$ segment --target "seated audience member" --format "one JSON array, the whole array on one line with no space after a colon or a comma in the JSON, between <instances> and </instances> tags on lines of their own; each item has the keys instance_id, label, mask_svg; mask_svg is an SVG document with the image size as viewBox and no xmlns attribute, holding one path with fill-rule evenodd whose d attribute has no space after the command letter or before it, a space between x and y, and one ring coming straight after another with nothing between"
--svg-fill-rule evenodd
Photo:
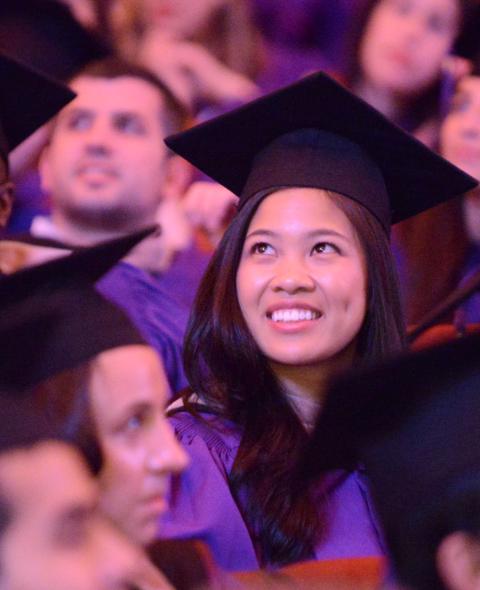
<instances>
[{"instance_id":1,"label":"seated audience member","mask_svg":"<svg viewBox=\"0 0 480 590\"><path fill-rule=\"evenodd\" d=\"M111 28L117 41L120 53L143 64L165 81L180 100L195 111L213 105L227 106L248 100L259 91L253 82L260 68L262 51L260 34L254 25L248 0L196 0L194 4L187 0L116 0L111 6Z\"/></svg>"},{"instance_id":2,"label":"seated audience member","mask_svg":"<svg viewBox=\"0 0 480 590\"><path fill-rule=\"evenodd\" d=\"M480 418L480 337L476 335L392 361L380 367L339 379L330 389L322 412L317 423L306 463L306 471L310 478L333 468L351 469L360 461L370 481L374 501L385 532L394 578L402 588L413 590L470 590L480 585L478 558L480 547L480 447L478 439L478 425ZM335 440L335 451L327 455L324 451Z\"/></svg>"},{"instance_id":3,"label":"seated audience member","mask_svg":"<svg viewBox=\"0 0 480 590\"><path fill-rule=\"evenodd\" d=\"M55 0L1 0L0 5L0 50L30 67L56 80L64 81L70 78L82 67L92 60L97 60L107 55L108 50L102 41L85 30L74 18L67 7ZM7 228L9 233L27 232L34 216L48 211L48 201L39 189L39 181L37 167L39 154L48 136L48 128L43 127L12 153L10 161L12 179L15 183L15 201Z\"/></svg>"},{"instance_id":4,"label":"seated audience member","mask_svg":"<svg viewBox=\"0 0 480 590\"><path fill-rule=\"evenodd\" d=\"M0 395L0 575L0 587L4 590L126 590L131 576L137 566L138 552L100 514L98 507L98 487L84 460L76 449L57 437L30 397L31 392L9 392L2 388Z\"/></svg>"},{"instance_id":5,"label":"seated audience member","mask_svg":"<svg viewBox=\"0 0 480 590\"><path fill-rule=\"evenodd\" d=\"M186 223L179 211L178 200L187 182L187 169L178 158L169 153L162 140L165 135L182 127L185 122L185 113L165 86L147 71L112 59L92 65L72 80L72 86L78 94L77 100L55 122L50 143L42 155L40 169L43 186L52 198L52 217L35 219L31 233L77 245L90 245L100 240L118 236L156 222L159 209L162 234L147 239L124 261L113 269L99 284L100 291L123 308L162 358L173 393L186 385L181 358L181 347L191 299L208 258L192 244Z\"/></svg>"},{"instance_id":6,"label":"seated audience member","mask_svg":"<svg viewBox=\"0 0 480 590\"><path fill-rule=\"evenodd\" d=\"M12 203L13 186L9 177L9 153L74 98L74 94L67 88L51 81L23 65L0 53L0 173L0 228L5 226L11 211Z\"/></svg>"},{"instance_id":7,"label":"seated audience member","mask_svg":"<svg viewBox=\"0 0 480 590\"><path fill-rule=\"evenodd\" d=\"M446 74L449 62L465 64L457 61L452 56L457 41L471 17L475 3L470 0L412 0L407 2L391 0L368 0L359 2L352 23L354 29L347 38L350 45L346 65L346 82L351 90L430 147L436 150L446 84L450 78ZM460 199L451 201L400 224L392 230L394 252L399 269L400 281L407 323L416 323L449 293L456 283L456 270L465 253L465 241L458 236L458 230L461 225ZM431 245L439 240L449 243L440 255Z\"/></svg>"},{"instance_id":8,"label":"seated audience member","mask_svg":"<svg viewBox=\"0 0 480 590\"><path fill-rule=\"evenodd\" d=\"M64 437L81 449L99 479L101 509L129 538L146 547L154 563L161 569L165 568L176 588L196 588L199 583L215 587L222 580L204 548L195 543L155 543L160 517L168 507L167 501L170 476L185 467L186 456L176 441L165 416L168 387L156 353L146 343L122 311L103 298L91 285L144 234L140 234L94 247L51 262L22 271L0 280L0 299L4 312L0 320L1 347L0 383L10 387L32 388L38 404ZM27 371L24 360L26 353L30 360ZM33 285L36 293L30 295Z\"/></svg>"},{"instance_id":9,"label":"seated audience member","mask_svg":"<svg viewBox=\"0 0 480 590\"><path fill-rule=\"evenodd\" d=\"M403 348L404 336L395 271L388 240L390 225L473 187L475 181L419 143L324 74L317 74L168 139L167 145L241 197L239 209L217 249L200 286L186 339L185 362L191 386L173 410L172 425L193 459L172 492L172 507L164 521L161 533L166 538L198 537L208 542L220 565L233 570L275 567L311 559L321 560L382 555L382 536L370 507L368 487L361 470L331 473L308 488L297 484L296 473L317 414L322 408L326 381L335 372L381 359Z\"/></svg>"},{"instance_id":10,"label":"seated audience member","mask_svg":"<svg viewBox=\"0 0 480 590\"><path fill-rule=\"evenodd\" d=\"M470 73L459 80L450 108L441 128L441 151L445 157L480 181L480 58ZM480 270L480 191L478 187L466 194L463 201L463 215L466 233L470 242L470 247L463 270L459 268L457 272L467 278ZM463 305L459 312L458 319L460 323L476 323L480 321L480 295L474 295Z\"/></svg>"}]
</instances>

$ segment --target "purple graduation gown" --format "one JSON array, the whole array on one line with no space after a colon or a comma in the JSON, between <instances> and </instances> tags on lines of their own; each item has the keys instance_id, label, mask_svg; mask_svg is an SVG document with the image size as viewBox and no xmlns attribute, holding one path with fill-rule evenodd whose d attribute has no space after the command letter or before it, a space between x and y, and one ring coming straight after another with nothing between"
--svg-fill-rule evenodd
<instances>
[{"instance_id":1,"label":"purple graduation gown","mask_svg":"<svg viewBox=\"0 0 480 590\"><path fill-rule=\"evenodd\" d=\"M213 428L182 410L170 418L178 438L189 453L191 461L187 470L173 481L171 495L171 509L162 520L160 534L162 538L188 539L195 538L200 539L208 545L219 566L229 571L254 570L260 567L253 542L241 513L230 492L227 481L227 475L231 469L240 441L239 430L227 421L215 419L222 429ZM377 525L365 480L360 472L347 473L338 471L330 474L319 493L328 504L326 512L329 524L322 542L316 547L315 554L316 560L354 557L379 556L384 554L380 531ZM206 420L215 420L205 413Z\"/></svg>"}]
</instances>

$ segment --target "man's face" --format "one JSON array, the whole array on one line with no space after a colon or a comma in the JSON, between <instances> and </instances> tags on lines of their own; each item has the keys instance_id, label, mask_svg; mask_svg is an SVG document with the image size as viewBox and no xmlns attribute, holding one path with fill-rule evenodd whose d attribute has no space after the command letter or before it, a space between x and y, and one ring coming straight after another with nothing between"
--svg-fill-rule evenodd
<instances>
[{"instance_id":1,"label":"man's face","mask_svg":"<svg viewBox=\"0 0 480 590\"><path fill-rule=\"evenodd\" d=\"M54 128L50 144L43 154L40 168L43 187L52 197L53 210L85 228L130 231L152 222L160 201L167 173L167 151L162 140L165 134L162 123L163 98L154 86L143 80L128 76L111 79L83 76L73 81L72 86L79 96L61 112Z\"/></svg>"},{"instance_id":2,"label":"man's face","mask_svg":"<svg viewBox=\"0 0 480 590\"><path fill-rule=\"evenodd\" d=\"M97 508L97 488L79 455L74 449L61 442L46 441L27 448L6 452L0 456L0 482L2 499L10 508L10 519L0 539L0 587L10 590L111 590L123 588L121 579L127 576L131 558L127 544L99 515Z\"/></svg>"}]
</instances>

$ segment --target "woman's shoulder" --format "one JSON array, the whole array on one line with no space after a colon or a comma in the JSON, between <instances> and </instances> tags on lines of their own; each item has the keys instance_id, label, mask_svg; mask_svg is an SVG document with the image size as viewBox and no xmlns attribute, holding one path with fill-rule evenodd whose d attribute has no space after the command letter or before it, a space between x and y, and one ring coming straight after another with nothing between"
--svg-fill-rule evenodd
<instances>
[{"instance_id":1,"label":"woman's shoulder","mask_svg":"<svg viewBox=\"0 0 480 590\"><path fill-rule=\"evenodd\" d=\"M178 439L185 447L194 447L205 450L210 453L220 456L224 462L233 460L239 448L241 437L241 431L238 426L197 400L190 404L191 411L185 407L181 400L177 400L168 409L168 417Z\"/></svg>"}]
</instances>

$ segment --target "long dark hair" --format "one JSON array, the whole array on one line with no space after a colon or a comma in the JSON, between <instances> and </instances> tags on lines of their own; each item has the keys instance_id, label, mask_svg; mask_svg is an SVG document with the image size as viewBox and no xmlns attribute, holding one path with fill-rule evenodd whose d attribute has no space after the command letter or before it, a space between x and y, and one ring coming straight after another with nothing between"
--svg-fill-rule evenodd
<instances>
[{"instance_id":1,"label":"long dark hair","mask_svg":"<svg viewBox=\"0 0 480 590\"><path fill-rule=\"evenodd\" d=\"M185 370L192 388L209 407L239 426L242 432L241 443L229 477L231 490L243 512L263 564L284 564L311 557L323 530L321 517L309 489L300 489L296 473L297 465L308 440L308 436L270 367L247 328L239 306L236 290L236 276L245 237L250 222L265 194L259 194L248 201L231 223L213 257L200 286L187 331L184 354ZM400 349L404 341L404 329L395 269L386 235L379 222L362 206L348 198L331 193L331 197L356 229L365 256L368 280L367 312L358 340L357 355L359 364L373 361ZM188 390L183 397L185 406L193 412Z\"/></svg>"},{"instance_id":2,"label":"long dark hair","mask_svg":"<svg viewBox=\"0 0 480 590\"><path fill-rule=\"evenodd\" d=\"M359 3L356 13L351 20L352 25L350 34L346 36L347 41L344 51L344 61L345 65L343 74L345 82L350 89L361 79L362 74L360 60L360 49L365 31L373 11L382 0L366 0ZM422 92L412 98L405 107L396 122L408 131L412 132L429 119L441 117L443 85L440 71L438 77ZM474 10L474 3L470 0L457 0L460 15L457 39L459 37Z\"/></svg>"}]
</instances>

